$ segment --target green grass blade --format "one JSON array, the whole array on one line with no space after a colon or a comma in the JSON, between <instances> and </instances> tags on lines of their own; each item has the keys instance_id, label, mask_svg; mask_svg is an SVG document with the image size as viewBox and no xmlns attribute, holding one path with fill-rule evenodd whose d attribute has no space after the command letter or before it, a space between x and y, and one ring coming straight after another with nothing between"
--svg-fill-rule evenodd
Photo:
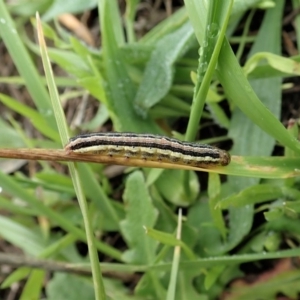
<instances>
[{"instance_id":1,"label":"green grass blade","mask_svg":"<svg viewBox=\"0 0 300 300\"><path fill-rule=\"evenodd\" d=\"M89 255L91 262L95 295L95 300L105 300L106 298L103 281L100 269L100 265L98 260L98 256L95 245L95 238L89 216L87 201L84 194L82 185L80 180L80 176L74 163L69 163L69 167L78 200L82 213L86 232L86 236L89 250ZM64 145L68 142L68 130L63 110L61 106L51 67L50 61L48 56L44 38L43 37L42 29L38 13L37 15L37 28L42 58L48 86L49 87L50 97L52 104L61 139Z\"/></svg>"}]
</instances>

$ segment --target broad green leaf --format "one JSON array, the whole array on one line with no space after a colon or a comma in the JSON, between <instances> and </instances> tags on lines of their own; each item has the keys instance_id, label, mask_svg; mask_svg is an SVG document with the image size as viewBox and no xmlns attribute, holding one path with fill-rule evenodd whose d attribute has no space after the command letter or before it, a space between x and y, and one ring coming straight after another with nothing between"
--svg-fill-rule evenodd
<instances>
[{"instance_id":1,"label":"broad green leaf","mask_svg":"<svg viewBox=\"0 0 300 300\"><path fill-rule=\"evenodd\" d=\"M165 96L166 96L171 86L173 79L173 67L174 63L184 52L188 50L188 47L195 39L193 30L189 22L188 22L177 30L160 39L153 51L144 73L142 81L135 97L134 104L136 111L141 115L145 117L149 108L150 108L156 104Z\"/></svg>"},{"instance_id":2,"label":"broad green leaf","mask_svg":"<svg viewBox=\"0 0 300 300\"><path fill-rule=\"evenodd\" d=\"M47 286L47 290L48 300L68 300L91 299L95 299L94 288L91 281L84 277L74 275L59 273L55 273Z\"/></svg>"},{"instance_id":3,"label":"broad green leaf","mask_svg":"<svg viewBox=\"0 0 300 300\"><path fill-rule=\"evenodd\" d=\"M195 201L200 189L199 182L195 172L189 172L188 183L189 187L189 191L186 191L184 186L182 183L183 175L185 171L181 170L164 170L164 172L160 175L159 180L157 180L155 184L157 188L163 197L170 202L176 205L183 206L185 207L191 205Z\"/></svg>"},{"instance_id":4,"label":"broad green leaf","mask_svg":"<svg viewBox=\"0 0 300 300\"><path fill-rule=\"evenodd\" d=\"M190 208L187 218L187 225L188 225L195 229L197 233L195 239L196 247L197 251L197 255L201 257L213 256L221 253L222 249L219 247L222 239L221 234L217 227L213 222L213 217L212 219L210 207L207 199L203 199L199 199L199 201Z\"/></svg>"},{"instance_id":5,"label":"broad green leaf","mask_svg":"<svg viewBox=\"0 0 300 300\"><path fill-rule=\"evenodd\" d=\"M197 268L192 268L182 271L180 267L180 271L178 274L178 280L176 290L176 294L174 299L179 300L188 300L192 299L207 300L208 298L207 296L202 294L197 288L195 283L197 276L203 272L203 269Z\"/></svg>"},{"instance_id":6,"label":"broad green leaf","mask_svg":"<svg viewBox=\"0 0 300 300\"><path fill-rule=\"evenodd\" d=\"M145 64L149 59L153 50L154 46L150 45L145 45L141 43L134 43L132 44L126 44L121 47L122 51L122 54L125 60L129 66L137 64L137 65L141 64ZM140 77L136 79L140 80Z\"/></svg>"},{"instance_id":7,"label":"broad green leaf","mask_svg":"<svg viewBox=\"0 0 300 300\"><path fill-rule=\"evenodd\" d=\"M140 171L136 171L128 177L124 194L126 217L120 224L121 230L129 248L123 255L124 260L131 263L144 264L153 263L155 256L155 251L157 246L157 242L149 238L145 233L144 227L154 227L158 214L157 209L153 206L151 198L148 192L146 184L144 180L143 175Z\"/></svg>"}]
</instances>

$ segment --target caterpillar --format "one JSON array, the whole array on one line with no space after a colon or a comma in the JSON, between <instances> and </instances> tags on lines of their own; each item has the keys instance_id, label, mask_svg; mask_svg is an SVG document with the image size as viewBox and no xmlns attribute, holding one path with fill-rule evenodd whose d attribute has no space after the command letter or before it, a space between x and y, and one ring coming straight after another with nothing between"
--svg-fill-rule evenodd
<instances>
[{"instance_id":1,"label":"caterpillar","mask_svg":"<svg viewBox=\"0 0 300 300\"><path fill-rule=\"evenodd\" d=\"M103 156L118 157L123 157L127 159L140 159L158 162L163 162L181 165L188 165L196 167L225 166L230 163L230 155L227 151L205 144L185 142L168 137L150 134L121 133L111 132L106 133L92 133L79 135L71 138L65 148L68 153L93 154L98 154Z\"/></svg>"}]
</instances>

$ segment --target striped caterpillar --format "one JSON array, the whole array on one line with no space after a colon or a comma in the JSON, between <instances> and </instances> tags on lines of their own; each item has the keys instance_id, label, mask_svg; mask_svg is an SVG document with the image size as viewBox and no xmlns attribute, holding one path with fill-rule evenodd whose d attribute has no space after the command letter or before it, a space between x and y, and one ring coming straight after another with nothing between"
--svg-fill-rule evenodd
<instances>
[{"instance_id":1,"label":"striped caterpillar","mask_svg":"<svg viewBox=\"0 0 300 300\"><path fill-rule=\"evenodd\" d=\"M64 149L69 153L73 152L83 154L98 154L103 156L118 157L124 157L127 159L140 159L158 162L163 162L181 165L188 165L196 167L225 166L230 163L230 155L228 152L209 145L204 144L184 142L171 138L163 136L148 134L122 133L108 132L110 133L96 133L84 134L72 137Z\"/></svg>"}]
</instances>

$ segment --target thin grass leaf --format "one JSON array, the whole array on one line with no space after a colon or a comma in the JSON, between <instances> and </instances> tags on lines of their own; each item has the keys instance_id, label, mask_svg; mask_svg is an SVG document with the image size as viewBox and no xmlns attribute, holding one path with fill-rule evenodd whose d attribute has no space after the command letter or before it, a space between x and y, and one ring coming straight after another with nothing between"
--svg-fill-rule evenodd
<instances>
[{"instance_id":1,"label":"thin grass leaf","mask_svg":"<svg viewBox=\"0 0 300 300\"><path fill-rule=\"evenodd\" d=\"M125 20L126 30L128 38L129 43L133 43L136 39L135 37L134 26L134 20L137 8L140 1L141 0L127 0L126 3Z\"/></svg>"},{"instance_id":2,"label":"thin grass leaf","mask_svg":"<svg viewBox=\"0 0 300 300\"><path fill-rule=\"evenodd\" d=\"M274 69L283 73L291 75L300 75L300 63L292 59L284 57L267 52L260 52L251 56L247 61L243 68L245 72L247 75L254 71L257 66L261 65L261 61L267 61L268 65Z\"/></svg>"},{"instance_id":3,"label":"thin grass leaf","mask_svg":"<svg viewBox=\"0 0 300 300\"><path fill-rule=\"evenodd\" d=\"M285 250L267 253L267 252L262 253L233 255L227 256L225 255L199 259L191 261L185 261L180 263L180 270L186 270L198 268L206 268L221 265L223 264L228 266L248 262L263 260L268 260L299 256L300 251L297 247L297 249ZM153 265L149 267L150 270L154 270L160 272L165 271L169 271L171 263L161 263L163 264Z\"/></svg>"},{"instance_id":4,"label":"thin grass leaf","mask_svg":"<svg viewBox=\"0 0 300 300\"><path fill-rule=\"evenodd\" d=\"M75 165L69 162L69 167L75 189L83 217L86 233L86 237L89 250L89 255L91 262L91 266L93 277L95 296L95 300L105 300L106 297L104 287L103 281L100 269L100 265L98 261L98 257L95 245L95 238L93 232L91 223L89 219L88 207L78 172ZM49 88L50 96L52 103L58 128L62 142L66 145L68 138L68 130L62 107L61 107L58 93L56 88L49 58L47 52L46 46L42 31L40 20L37 13L37 28L42 58L46 76L47 83Z\"/></svg>"},{"instance_id":5,"label":"thin grass leaf","mask_svg":"<svg viewBox=\"0 0 300 300\"><path fill-rule=\"evenodd\" d=\"M0 216L0 228L1 232L0 233L3 238L8 241L12 244L20 248L28 254L37 256L43 248L43 239L41 234L35 233L26 227L20 224L13 220L11 220L3 216Z\"/></svg>"},{"instance_id":6,"label":"thin grass leaf","mask_svg":"<svg viewBox=\"0 0 300 300\"><path fill-rule=\"evenodd\" d=\"M3 281L1 284L1 288L5 289L6 288L11 287L13 283L18 282L27 278L30 274L32 270L31 268L26 268L22 267L24 268L19 268L13 272L7 277Z\"/></svg>"},{"instance_id":7,"label":"thin grass leaf","mask_svg":"<svg viewBox=\"0 0 300 300\"><path fill-rule=\"evenodd\" d=\"M300 193L296 189L286 188L288 187L277 186L273 184L261 184L249 187L236 194L224 199L216 205L223 209L227 208L230 206L243 206L251 204L255 204L276 199L281 197L292 198L300 198Z\"/></svg>"},{"instance_id":8,"label":"thin grass leaf","mask_svg":"<svg viewBox=\"0 0 300 300\"><path fill-rule=\"evenodd\" d=\"M196 257L192 250L182 241L176 238L174 235L156 230L148 227L145 227L146 231L146 234L155 240L156 240L163 244L171 246L176 247L178 246L182 248L185 253L190 259L194 259Z\"/></svg>"},{"instance_id":9,"label":"thin grass leaf","mask_svg":"<svg viewBox=\"0 0 300 300\"><path fill-rule=\"evenodd\" d=\"M39 299L41 296L42 291L46 273L44 270L34 270L32 271L31 271L30 275L22 291L22 296L21 294L20 300L35 299Z\"/></svg>"},{"instance_id":10,"label":"thin grass leaf","mask_svg":"<svg viewBox=\"0 0 300 300\"><path fill-rule=\"evenodd\" d=\"M26 83L26 86L33 100L41 115L46 121L48 125L54 130L57 130L57 128L47 92L39 75L24 45L19 36L18 31L15 25L8 12L3 0L0 0L0 33L3 40L19 72Z\"/></svg>"},{"instance_id":11,"label":"thin grass leaf","mask_svg":"<svg viewBox=\"0 0 300 300\"><path fill-rule=\"evenodd\" d=\"M66 231L74 234L79 239L86 242L86 237L83 231L75 226L68 220L63 217L45 205L38 199L31 195L30 193L17 183L17 181L10 177L0 172L0 179L3 190L13 196L21 199L31 206L38 214L46 217L50 219L53 223L58 225ZM97 240L96 244L99 251L103 251L109 255L117 259L117 260L121 260L121 256L120 252L113 248Z\"/></svg>"},{"instance_id":12,"label":"thin grass leaf","mask_svg":"<svg viewBox=\"0 0 300 300\"><path fill-rule=\"evenodd\" d=\"M168 287L168 291L167 295L166 300L174 300L175 298L176 293L177 279L179 270L180 254L181 250L180 246L175 246L174 251L172 264L171 275ZM178 216L178 224L177 228L176 239L180 240L181 239L182 219L182 211L180 208Z\"/></svg>"},{"instance_id":13,"label":"thin grass leaf","mask_svg":"<svg viewBox=\"0 0 300 300\"><path fill-rule=\"evenodd\" d=\"M208 189L209 203L211 216L216 227L217 227L221 234L223 239L225 239L227 231L224 220L223 219L222 210L217 208L216 205L219 201L221 197L221 187L220 176L217 174L209 173Z\"/></svg>"},{"instance_id":14,"label":"thin grass leaf","mask_svg":"<svg viewBox=\"0 0 300 300\"><path fill-rule=\"evenodd\" d=\"M197 71L197 81L195 87L193 100L193 104L186 133L185 140L192 141L195 139L198 126L208 92L211 80L218 61L218 57L220 52L229 19L230 14L232 7L232 1L226 1L224 2L217 0L209 3L209 14L203 29L204 40L199 44L203 43L201 50L202 50ZM199 38L197 35L198 41L199 42ZM193 27L195 31L195 26L193 26Z\"/></svg>"},{"instance_id":15,"label":"thin grass leaf","mask_svg":"<svg viewBox=\"0 0 300 300\"><path fill-rule=\"evenodd\" d=\"M187 22L188 18L185 8L182 8L178 10L168 18L167 18L161 22L139 40L140 43L152 46L156 44L162 37L172 32L183 25L183 24Z\"/></svg>"},{"instance_id":16,"label":"thin grass leaf","mask_svg":"<svg viewBox=\"0 0 300 300\"><path fill-rule=\"evenodd\" d=\"M50 138L55 141L58 141L59 139L57 132L57 131L48 126L47 122L43 116L35 110L19 102L14 99L3 94L0 94L0 101L8 107L26 117L30 120L33 125L38 130L46 136Z\"/></svg>"}]
</instances>

